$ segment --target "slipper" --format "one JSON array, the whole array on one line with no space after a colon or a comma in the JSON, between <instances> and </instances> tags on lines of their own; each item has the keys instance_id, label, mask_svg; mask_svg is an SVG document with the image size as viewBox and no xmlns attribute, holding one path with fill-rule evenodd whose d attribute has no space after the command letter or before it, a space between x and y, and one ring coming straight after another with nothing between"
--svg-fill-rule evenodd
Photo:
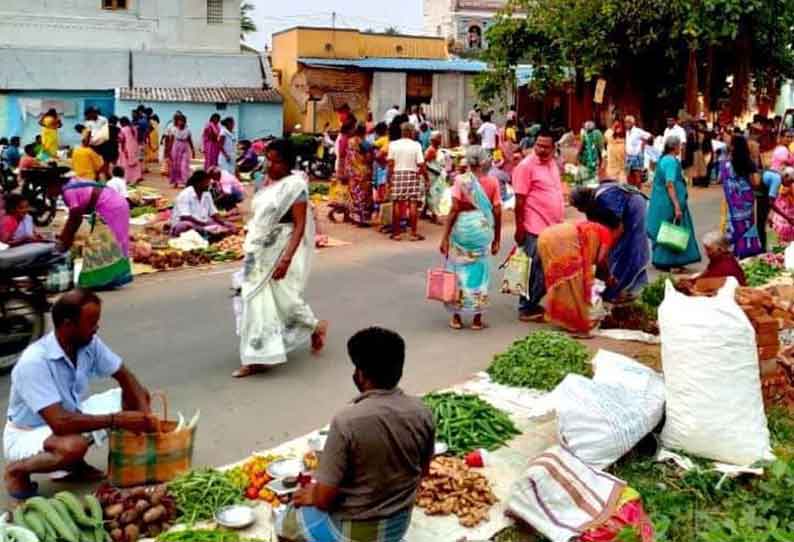
<instances>
[{"instance_id":1,"label":"slipper","mask_svg":"<svg viewBox=\"0 0 794 542\"><path fill-rule=\"evenodd\" d=\"M323 350L327 336L329 324L327 320L321 320L316 327L314 332L311 337L312 349L312 354L319 354Z\"/></svg>"},{"instance_id":2,"label":"slipper","mask_svg":"<svg viewBox=\"0 0 794 542\"><path fill-rule=\"evenodd\" d=\"M412 242L416 242L425 240L425 237L421 235L417 234L418 235L412 235L410 239Z\"/></svg>"},{"instance_id":3,"label":"slipper","mask_svg":"<svg viewBox=\"0 0 794 542\"><path fill-rule=\"evenodd\" d=\"M545 312L536 313L522 314L519 315L519 321L526 323L540 322L544 320L545 316Z\"/></svg>"},{"instance_id":4,"label":"slipper","mask_svg":"<svg viewBox=\"0 0 794 542\"><path fill-rule=\"evenodd\" d=\"M231 375L235 378L243 378L264 372L264 368L262 368L246 365L248 366L243 366L234 371Z\"/></svg>"},{"instance_id":5,"label":"slipper","mask_svg":"<svg viewBox=\"0 0 794 542\"><path fill-rule=\"evenodd\" d=\"M389 236L390 239L396 241L400 241L402 240L402 236L400 235L395 235L393 234Z\"/></svg>"},{"instance_id":6,"label":"slipper","mask_svg":"<svg viewBox=\"0 0 794 542\"><path fill-rule=\"evenodd\" d=\"M463 328L463 324L452 319L449 323L449 327L454 330L460 330Z\"/></svg>"},{"instance_id":7,"label":"slipper","mask_svg":"<svg viewBox=\"0 0 794 542\"><path fill-rule=\"evenodd\" d=\"M16 500L23 501L29 499L38 495L39 486L37 482L31 482L31 487L27 490L16 492L9 492L9 496Z\"/></svg>"},{"instance_id":8,"label":"slipper","mask_svg":"<svg viewBox=\"0 0 794 542\"><path fill-rule=\"evenodd\" d=\"M470 328L473 331L480 331L488 327L489 326L485 323L480 323L482 324L472 324Z\"/></svg>"}]
</instances>

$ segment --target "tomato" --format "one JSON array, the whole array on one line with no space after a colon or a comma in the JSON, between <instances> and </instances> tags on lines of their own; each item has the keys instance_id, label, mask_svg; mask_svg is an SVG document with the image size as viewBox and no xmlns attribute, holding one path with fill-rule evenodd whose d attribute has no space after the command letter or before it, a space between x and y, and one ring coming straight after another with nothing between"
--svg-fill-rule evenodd
<instances>
[{"instance_id":1,"label":"tomato","mask_svg":"<svg viewBox=\"0 0 794 542\"><path fill-rule=\"evenodd\" d=\"M247 489L246 493L246 497L251 500L256 500L259 494L259 490L255 487L252 486Z\"/></svg>"}]
</instances>

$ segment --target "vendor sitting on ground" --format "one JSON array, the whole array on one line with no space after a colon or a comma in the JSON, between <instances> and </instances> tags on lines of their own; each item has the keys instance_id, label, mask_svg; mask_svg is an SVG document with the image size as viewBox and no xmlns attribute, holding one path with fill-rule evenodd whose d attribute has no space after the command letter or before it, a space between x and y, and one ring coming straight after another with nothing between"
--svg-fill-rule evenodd
<instances>
[{"instance_id":1,"label":"vendor sitting on ground","mask_svg":"<svg viewBox=\"0 0 794 542\"><path fill-rule=\"evenodd\" d=\"M89 481L104 477L103 473L88 465L83 458L92 443L101 444L106 438L105 429L120 428L135 432L153 432L157 421L150 413L150 397L147 391L123 364L121 358L110 350L96 335L101 312L101 301L93 292L77 289L61 295L52 309L54 331L31 345L24 351L11 375L9 407L3 439L6 487L12 498L25 499L37 494L37 484L31 481L31 475L65 470L77 481ZM113 377L121 387L86 398L91 380Z\"/></svg>"},{"instance_id":2,"label":"vendor sitting on ground","mask_svg":"<svg viewBox=\"0 0 794 542\"><path fill-rule=\"evenodd\" d=\"M188 180L187 185L177 196L172 210L170 234L175 237L190 230L195 230L200 233L210 233L215 234L234 233L237 228L232 224L221 217L214 203L210 190L211 178L205 170L196 170Z\"/></svg>"},{"instance_id":3,"label":"vendor sitting on ground","mask_svg":"<svg viewBox=\"0 0 794 542\"><path fill-rule=\"evenodd\" d=\"M344 533L346 542L401 542L408 529L419 483L423 475L427 473L434 452L435 430L432 414L419 398L406 395L398 386L403 370L405 347L403 339L394 332L379 328L369 328L355 334L348 342L348 352L355 367L353 379L361 395L334 417L316 476L316 482L296 492L290 509L277 529L281 538L289 541L338 542L337 533Z\"/></svg>"},{"instance_id":4,"label":"vendor sitting on ground","mask_svg":"<svg viewBox=\"0 0 794 542\"><path fill-rule=\"evenodd\" d=\"M37 156L36 149L34 144L29 144L24 147L24 154L21 158L18 165L20 171L23 172L26 170L37 168L43 166L36 157Z\"/></svg>"},{"instance_id":5,"label":"vendor sitting on ground","mask_svg":"<svg viewBox=\"0 0 794 542\"><path fill-rule=\"evenodd\" d=\"M705 250L709 260L706 270L695 277L696 279L713 278L734 277L740 285L746 286L746 276L741 266L736 258L731 251L731 243L729 239L719 232L714 231L706 234L702 240Z\"/></svg>"},{"instance_id":6,"label":"vendor sitting on ground","mask_svg":"<svg viewBox=\"0 0 794 542\"><path fill-rule=\"evenodd\" d=\"M35 232L33 220L29 213L29 202L24 196L16 193L10 193L4 196L5 214L0 222L0 242L4 243L10 246L16 246L32 242L41 241L43 238Z\"/></svg>"},{"instance_id":7,"label":"vendor sitting on ground","mask_svg":"<svg viewBox=\"0 0 794 542\"><path fill-rule=\"evenodd\" d=\"M219 194L216 199L217 206L224 210L229 210L236 209L238 203L242 202L245 194L243 185L235 175L217 167L211 167L207 172L216 186L216 192Z\"/></svg>"}]
</instances>

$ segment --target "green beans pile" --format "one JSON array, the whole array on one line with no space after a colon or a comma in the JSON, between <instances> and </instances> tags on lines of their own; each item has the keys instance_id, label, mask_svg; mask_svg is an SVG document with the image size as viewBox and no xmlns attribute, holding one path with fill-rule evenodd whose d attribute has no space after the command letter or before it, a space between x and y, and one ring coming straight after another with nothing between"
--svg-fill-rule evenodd
<instances>
[{"instance_id":1,"label":"green beans pile","mask_svg":"<svg viewBox=\"0 0 794 542\"><path fill-rule=\"evenodd\" d=\"M560 332L538 331L521 340L517 341L506 351L496 356L487 371L493 381L507 386L524 387L548 391L554 389L569 373L588 375L590 370L587 361L590 353L579 342Z\"/></svg>"},{"instance_id":2,"label":"green beans pile","mask_svg":"<svg viewBox=\"0 0 794 542\"><path fill-rule=\"evenodd\" d=\"M423 400L432 412L436 426L436 438L448 445L450 453L457 455L464 454L476 449L482 448L491 451L503 446L512 438L520 433L507 414L476 396L451 393L435 393L424 396Z\"/></svg>"},{"instance_id":3,"label":"green beans pile","mask_svg":"<svg viewBox=\"0 0 794 542\"><path fill-rule=\"evenodd\" d=\"M157 542L257 542L257 539L244 538L237 532L206 529L186 529L188 530L175 531L162 534L157 538Z\"/></svg>"},{"instance_id":4,"label":"green beans pile","mask_svg":"<svg viewBox=\"0 0 794 542\"><path fill-rule=\"evenodd\" d=\"M224 473L213 469L204 469L191 471L178 477L168 484L168 490L175 500L179 520L188 524L213 519L215 513L219 508L230 505L244 503L243 492L231 482Z\"/></svg>"}]
</instances>

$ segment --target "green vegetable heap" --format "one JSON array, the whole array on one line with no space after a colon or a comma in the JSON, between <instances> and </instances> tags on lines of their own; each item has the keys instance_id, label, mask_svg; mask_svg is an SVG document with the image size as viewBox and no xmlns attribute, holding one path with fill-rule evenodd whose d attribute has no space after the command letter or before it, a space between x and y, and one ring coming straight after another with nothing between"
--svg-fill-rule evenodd
<instances>
[{"instance_id":1,"label":"green vegetable heap","mask_svg":"<svg viewBox=\"0 0 794 542\"><path fill-rule=\"evenodd\" d=\"M741 265L744 271L746 276L748 286L753 287L763 286L771 280L783 274L785 270L781 267L775 266L761 259L757 259Z\"/></svg>"},{"instance_id":2,"label":"green vegetable heap","mask_svg":"<svg viewBox=\"0 0 794 542\"><path fill-rule=\"evenodd\" d=\"M103 511L99 502L94 496L87 496L81 500L70 492L64 491L56 494L54 498L34 497L27 500L24 505L17 508L13 513L14 524L29 530L41 541L58 540L69 542L105 542L110 540L110 536L103 527Z\"/></svg>"},{"instance_id":3,"label":"green vegetable heap","mask_svg":"<svg viewBox=\"0 0 794 542\"><path fill-rule=\"evenodd\" d=\"M206 529L186 529L188 530L175 531L162 534L157 538L157 542L257 542L257 539L243 538L238 532L225 531Z\"/></svg>"},{"instance_id":4,"label":"green vegetable heap","mask_svg":"<svg viewBox=\"0 0 794 542\"><path fill-rule=\"evenodd\" d=\"M157 214L157 209L152 206L141 206L139 207L133 207L130 211L130 218L136 218L148 214Z\"/></svg>"},{"instance_id":5,"label":"green vegetable heap","mask_svg":"<svg viewBox=\"0 0 794 542\"><path fill-rule=\"evenodd\" d=\"M243 493L240 488L235 486L224 473L211 469L204 469L189 472L175 479L168 484L168 490L175 500L179 519L189 524L214 518L214 514L219 508L230 505L244 503Z\"/></svg>"},{"instance_id":6,"label":"green vegetable heap","mask_svg":"<svg viewBox=\"0 0 794 542\"><path fill-rule=\"evenodd\" d=\"M493 381L497 383L510 386L531 388L548 391L553 389L570 373L585 375L590 374L587 362L590 353L579 343L561 332L538 331L521 340L517 341L506 351L496 356L487 371Z\"/></svg>"},{"instance_id":7,"label":"green vegetable heap","mask_svg":"<svg viewBox=\"0 0 794 542\"><path fill-rule=\"evenodd\" d=\"M451 393L435 393L424 396L423 400L432 412L436 426L436 438L448 445L450 453L460 455L481 448L488 450L494 450L504 445L512 438L520 433L507 414L476 396Z\"/></svg>"},{"instance_id":8,"label":"green vegetable heap","mask_svg":"<svg viewBox=\"0 0 794 542\"><path fill-rule=\"evenodd\" d=\"M658 308L664 300L665 292L665 285L667 280L673 280L672 275L666 274L660 276L655 280L644 287L640 294L640 299L641 303L654 310Z\"/></svg>"}]
</instances>

